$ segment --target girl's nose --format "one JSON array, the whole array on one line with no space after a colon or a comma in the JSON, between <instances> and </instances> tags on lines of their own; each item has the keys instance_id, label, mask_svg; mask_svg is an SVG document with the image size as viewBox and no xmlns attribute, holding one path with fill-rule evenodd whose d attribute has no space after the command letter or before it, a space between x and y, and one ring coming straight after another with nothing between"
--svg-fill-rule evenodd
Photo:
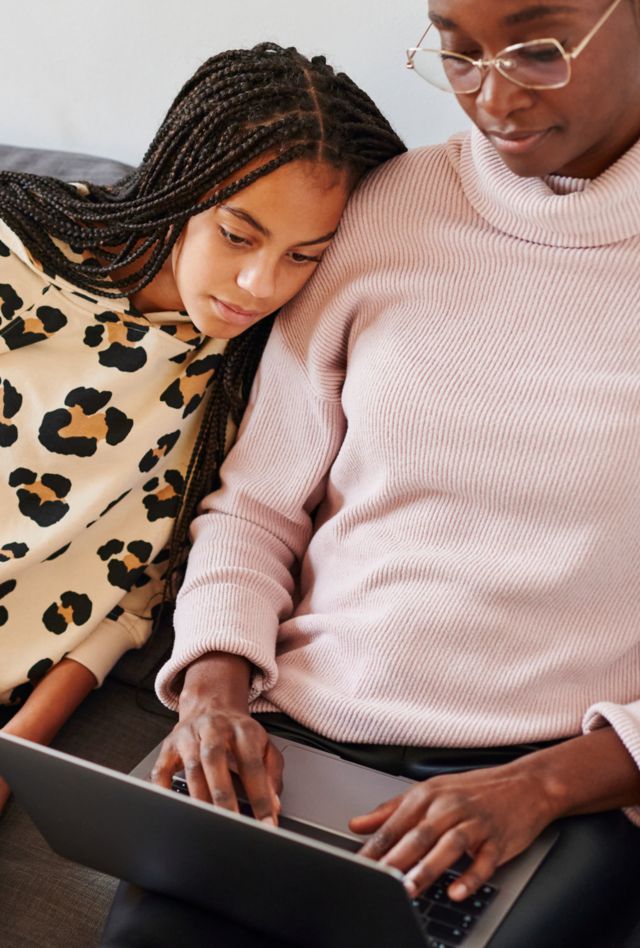
<instances>
[{"instance_id":1,"label":"girl's nose","mask_svg":"<svg viewBox=\"0 0 640 948\"><path fill-rule=\"evenodd\" d=\"M257 299L268 299L274 296L276 284L276 272L273 264L265 260L253 260L245 265L239 272L236 280L238 287Z\"/></svg>"}]
</instances>

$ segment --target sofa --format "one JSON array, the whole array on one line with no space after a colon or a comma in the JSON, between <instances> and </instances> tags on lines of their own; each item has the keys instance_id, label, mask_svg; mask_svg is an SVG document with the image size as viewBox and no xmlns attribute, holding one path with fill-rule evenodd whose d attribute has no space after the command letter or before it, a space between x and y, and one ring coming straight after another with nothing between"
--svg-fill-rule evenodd
<instances>
[{"instance_id":1,"label":"sofa","mask_svg":"<svg viewBox=\"0 0 640 948\"><path fill-rule=\"evenodd\" d=\"M117 880L69 862L51 852L26 814L12 798L0 822L0 948L94 948L99 942L100 933L117 884ZM176 717L158 702L152 691L154 672L170 644L171 634L169 626L165 624L142 650L127 653L108 677L101 688L93 692L55 740L53 746L61 750L122 772L129 772L171 729ZM109 185L131 169L117 161L64 152L0 145L0 170L26 171L71 180L88 180Z\"/></svg>"}]
</instances>

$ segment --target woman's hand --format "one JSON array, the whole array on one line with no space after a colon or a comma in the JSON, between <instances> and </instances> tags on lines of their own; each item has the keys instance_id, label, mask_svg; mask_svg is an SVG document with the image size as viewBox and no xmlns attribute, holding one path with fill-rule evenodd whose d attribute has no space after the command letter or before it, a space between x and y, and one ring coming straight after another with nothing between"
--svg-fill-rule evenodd
<instances>
[{"instance_id":1,"label":"woman's hand","mask_svg":"<svg viewBox=\"0 0 640 948\"><path fill-rule=\"evenodd\" d=\"M283 765L280 753L270 742L266 731L247 713L231 708L204 706L180 720L164 742L152 774L153 782L170 789L172 775L183 766L190 795L199 800L210 801L223 808L239 812L237 795L233 784L232 773L238 773L249 803L256 818L275 826L280 808L278 793L280 789Z\"/></svg>"},{"instance_id":2,"label":"woman's hand","mask_svg":"<svg viewBox=\"0 0 640 948\"><path fill-rule=\"evenodd\" d=\"M449 896L459 901L477 891L493 874L496 868L525 849L554 818L555 814L540 782L531 768L519 769L517 763L457 774L440 776L418 783L403 794L383 804L371 813L351 819L350 828L358 834L374 834L361 851L363 855L406 872L405 887L413 898L426 889L465 853L472 857L472 863L449 889Z\"/></svg>"},{"instance_id":3,"label":"woman's hand","mask_svg":"<svg viewBox=\"0 0 640 948\"><path fill-rule=\"evenodd\" d=\"M183 766L190 795L199 800L210 801L223 808L238 812L238 798L233 782L233 773L238 774L248 801L256 818L272 825L276 825L280 807L278 794L281 788L283 762L281 754L270 742L266 731L249 715L247 703L249 672L248 663L241 657L217 653L202 658L188 669L180 699L180 720L164 743L152 774L155 783L170 789L172 775Z\"/></svg>"},{"instance_id":4,"label":"woman's hand","mask_svg":"<svg viewBox=\"0 0 640 948\"><path fill-rule=\"evenodd\" d=\"M555 819L566 816L640 805L640 771L613 728L606 727L532 753L506 765L453 775L435 777L416 785L400 796L383 804L371 813L353 819L349 826L358 834L374 834L360 853L406 872L406 888L413 897L427 888L465 853L471 857L471 864L447 891L453 900L462 900L490 879L496 868L521 852Z\"/></svg>"}]
</instances>

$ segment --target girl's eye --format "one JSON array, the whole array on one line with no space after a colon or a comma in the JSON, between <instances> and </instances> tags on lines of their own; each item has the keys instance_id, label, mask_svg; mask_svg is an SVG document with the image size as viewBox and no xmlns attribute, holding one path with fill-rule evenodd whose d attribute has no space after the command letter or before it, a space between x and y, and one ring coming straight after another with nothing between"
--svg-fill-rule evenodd
<instances>
[{"instance_id":1,"label":"girl's eye","mask_svg":"<svg viewBox=\"0 0 640 948\"><path fill-rule=\"evenodd\" d=\"M296 264L319 263L323 257L320 256L312 256L299 253L293 251L290 255L290 259Z\"/></svg>"},{"instance_id":2,"label":"girl's eye","mask_svg":"<svg viewBox=\"0 0 640 948\"><path fill-rule=\"evenodd\" d=\"M219 230L222 236L226 241L234 246L243 246L248 245L249 241L247 239L228 230L221 225L219 225Z\"/></svg>"}]
</instances>

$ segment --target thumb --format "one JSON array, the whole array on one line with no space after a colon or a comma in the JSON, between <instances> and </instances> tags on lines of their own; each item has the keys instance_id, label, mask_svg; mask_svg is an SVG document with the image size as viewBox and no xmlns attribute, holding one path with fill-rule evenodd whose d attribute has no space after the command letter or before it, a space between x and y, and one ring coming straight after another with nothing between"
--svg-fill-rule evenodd
<instances>
[{"instance_id":1,"label":"thumb","mask_svg":"<svg viewBox=\"0 0 640 948\"><path fill-rule=\"evenodd\" d=\"M368 813L353 817L349 822L349 828L354 832L361 834L367 834L373 832L386 821L397 808L403 796L400 795L384 802Z\"/></svg>"}]
</instances>

